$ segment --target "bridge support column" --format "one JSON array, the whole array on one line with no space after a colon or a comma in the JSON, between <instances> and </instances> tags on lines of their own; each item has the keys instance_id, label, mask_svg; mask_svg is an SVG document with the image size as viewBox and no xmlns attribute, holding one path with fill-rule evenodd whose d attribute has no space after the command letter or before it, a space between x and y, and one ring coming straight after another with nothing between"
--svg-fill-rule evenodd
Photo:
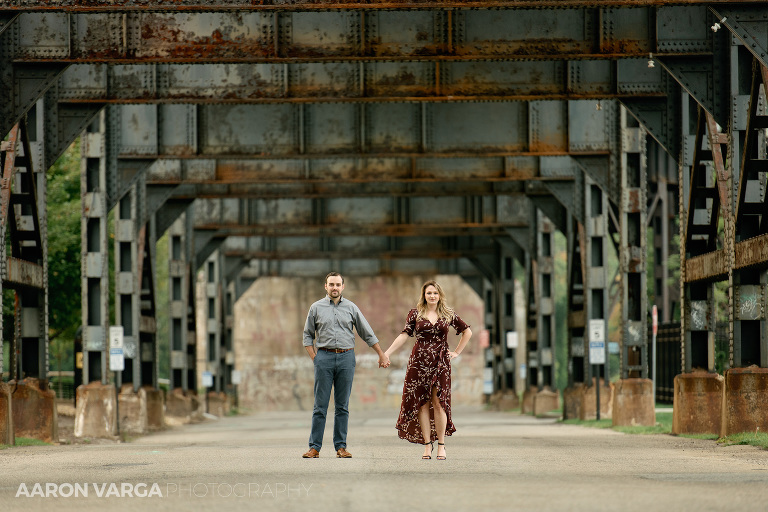
<instances>
[{"instance_id":1,"label":"bridge support column","mask_svg":"<svg viewBox=\"0 0 768 512\"><path fill-rule=\"evenodd\" d=\"M564 418L594 419L597 413L596 391L592 377L592 367L588 359L591 327L602 331L604 341L607 330L608 292L607 263L608 240L608 197L590 177L582 173L577 173L574 194L574 216L569 224L568 243L569 262L568 267L568 299L569 303L568 314L569 386L564 393L568 398L564 408ZM611 415L611 403L612 387L600 378L601 391L600 417L605 419Z\"/></svg>"},{"instance_id":2,"label":"bridge support column","mask_svg":"<svg viewBox=\"0 0 768 512\"><path fill-rule=\"evenodd\" d=\"M621 196L619 204L620 226L619 269L621 277L621 307L620 381L615 384L612 416L614 425L655 425L655 402L652 390L654 385L649 378L648 359L647 320L648 316L646 262L647 210L646 190L647 178L646 133L622 107L620 111L621 141L620 163L621 175Z\"/></svg>"},{"instance_id":3,"label":"bridge support column","mask_svg":"<svg viewBox=\"0 0 768 512\"><path fill-rule=\"evenodd\" d=\"M170 392L166 398L166 420L172 424L184 424L195 420L202 413L201 402L197 399L196 380L196 344L193 275L191 261L193 260L192 251L191 210L180 216L169 229L169 262L170 344Z\"/></svg>"},{"instance_id":4,"label":"bridge support column","mask_svg":"<svg viewBox=\"0 0 768 512\"><path fill-rule=\"evenodd\" d=\"M553 246L554 225L539 209L532 205L532 218L536 220L536 228L529 231L534 239L530 245L535 257L527 259L527 281L529 305L526 341L527 347L527 388L523 398L523 413L542 414L559 407L559 398L555 384L555 355L554 342L555 338L554 297L553 291L554 281Z\"/></svg>"},{"instance_id":5,"label":"bridge support column","mask_svg":"<svg viewBox=\"0 0 768 512\"><path fill-rule=\"evenodd\" d=\"M223 305L225 284L220 251L216 250L205 262L205 307L207 319L206 327L207 339L207 364L205 370L211 374L212 381L206 392L206 410L211 414L222 416L228 412L228 404L225 392L225 383L224 378L226 362L226 348L223 330L224 323L223 318L224 309Z\"/></svg>"},{"instance_id":6,"label":"bridge support column","mask_svg":"<svg viewBox=\"0 0 768 512\"><path fill-rule=\"evenodd\" d=\"M82 281L83 353L83 383L77 390L75 425L75 435L79 437L113 437L116 433L116 413L117 401L115 387L109 383L107 359L107 336L109 324L109 314L108 213L107 146L105 132L105 114L103 111L81 136L81 192L83 211L81 226L82 246Z\"/></svg>"},{"instance_id":7,"label":"bridge support column","mask_svg":"<svg viewBox=\"0 0 768 512\"><path fill-rule=\"evenodd\" d=\"M768 86L768 67L753 58L752 83L738 190L738 201L735 208L735 229L725 231L725 236L731 235L727 248L728 252L726 260L731 284L730 305L731 334L730 355L730 369L725 372L725 406L721 435L743 432L768 431L768 415L764 413L768 400L768 257L765 250L759 251L742 249L748 240L760 239L759 246L764 247L768 238L768 216L766 209L768 198L764 197L765 171L768 167L767 140L765 129L768 117L765 107L765 91Z\"/></svg>"},{"instance_id":8,"label":"bridge support column","mask_svg":"<svg viewBox=\"0 0 768 512\"><path fill-rule=\"evenodd\" d=\"M11 445L15 444L15 433L13 425L12 402L11 388L5 383L0 380L0 444L5 445Z\"/></svg>"}]
</instances>

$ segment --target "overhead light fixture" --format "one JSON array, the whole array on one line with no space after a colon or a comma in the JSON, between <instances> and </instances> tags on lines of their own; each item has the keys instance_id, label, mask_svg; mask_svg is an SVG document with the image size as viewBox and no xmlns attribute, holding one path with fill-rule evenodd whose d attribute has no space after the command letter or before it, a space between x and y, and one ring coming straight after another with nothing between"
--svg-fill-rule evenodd
<instances>
[{"instance_id":1,"label":"overhead light fixture","mask_svg":"<svg viewBox=\"0 0 768 512\"><path fill-rule=\"evenodd\" d=\"M648 68L654 68L655 66L652 53L649 53Z\"/></svg>"}]
</instances>

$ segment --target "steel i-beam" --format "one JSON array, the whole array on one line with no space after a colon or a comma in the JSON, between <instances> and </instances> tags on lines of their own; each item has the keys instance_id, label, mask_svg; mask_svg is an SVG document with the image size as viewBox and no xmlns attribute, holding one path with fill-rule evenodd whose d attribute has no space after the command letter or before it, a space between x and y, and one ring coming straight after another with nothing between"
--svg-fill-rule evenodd
<instances>
[{"instance_id":1,"label":"steel i-beam","mask_svg":"<svg viewBox=\"0 0 768 512\"><path fill-rule=\"evenodd\" d=\"M535 277L538 283L537 340L537 358L539 365L538 380L537 384L540 390L547 388L555 390L555 342L554 275L554 260L553 249L555 228L551 221L541 212L537 210L537 261Z\"/></svg>"},{"instance_id":2,"label":"steel i-beam","mask_svg":"<svg viewBox=\"0 0 768 512\"><path fill-rule=\"evenodd\" d=\"M194 322L194 301L189 301L195 294L190 290L194 286L191 279L194 275L190 261L191 254L190 235L191 224L188 220L189 214L184 212L169 229L169 247L168 254L169 260L170 346L170 389L196 390L194 376L196 372L195 365L196 358L195 351L196 346L194 328L190 331L190 322Z\"/></svg>"},{"instance_id":3,"label":"steel i-beam","mask_svg":"<svg viewBox=\"0 0 768 512\"><path fill-rule=\"evenodd\" d=\"M743 368L753 365L768 369L768 317L766 313L768 276L767 259L763 251L759 264L747 267L734 268L735 248L734 244L759 237L765 239L768 234L768 198L765 192L768 161L766 150L768 119L766 112L765 87L768 87L768 68L755 58L753 62L753 75L740 175L735 220L735 233L731 232L726 222L727 258L732 290L730 315L732 324L730 358L731 368Z\"/></svg>"},{"instance_id":4,"label":"steel i-beam","mask_svg":"<svg viewBox=\"0 0 768 512\"><path fill-rule=\"evenodd\" d=\"M653 394L653 382L649 379L647 327L648 322L646 261L647 211L647 172L646 133L622 107L620 118L621 136L620 169L622 194L619 205L620 238L619 251L619 270L621 278L621 305L620 380L614 384L612 415L613 425L655 425L655 404Z\"/></svg>"},{"instance_id":5,"label":"steel i-beam","mask_svg":"<svg viewBox=\"0 0 768 512\"><path fill-rule=\"evenodd\" d=\"M621 184L622 196L619 206L620 224L621 228L619 262L622 289L621 356L620 366L622 379L633 378L647 379L649 374L648 367L647 338L647 295L646 254L647 212L646 208L647 166L646 143L645 131L621 108L622 143L621 154Z\"/></svg>"},{"instance_id":6,"label":"steel i-beam","mask_svg":"<svg viewBox=\"0 0 768 512\"><path fill-rule=\"evenodd\" d=\"M213 385L209 388L208 392L220 392L224 391L222 384L223 369L220 361L226 356L221 353L222 325L222 298L223 291L221 265L221 260L218 249L206 260L204 269L205 283L205 308L207 321L206 326L207 370L212 375Z\"/></svg>"},{"instance_id":7,"label":"steel i-beam","mask_svg":"<svg viewBox=\"0 0 768 512\"><path fill-rule=\"evenodd\" d=\"M82 206L81 229L82 251L82 306L83 334L83 385L96 380L107 385L107 334L109 323L108 295L109 295L107 176L106 177L107 153L105 130L105 115L101 113L97 122L90 125L81 138L81 186Z\"/></svg>"},{"instance_id":8,"label":"steel i-beam","mask_svg":"<svg viewBox=\"0 0 768 512\"><path fill-rule=\"evenodd\" d=\"M46 179L45 172L34 172L31 147L26 122L20 122L11 132L7 141L2 142L2 209L0 213L0 222L5 253L5 232L9 234L10 255L5 254L2 278L5 286L15 289L15 332L12 351L13 359L11 375L16 380L33 377L46 381L48 364L47 273L47 260Z\"/></svg>"},{"instance_id":9,"label":"steel i-beam","mask_svg":"<svg viewBox=\"0 0 768 512\"><path fill-rule=\"evenodd\" d=\"M129 190L118 202L115 214L114 227L115 289L115 317L116 325L122 325L124 337L123 343L125 362L124 370L117 375L116 384L119 392L124 384L131 384L131 391L136 392L140 388L141 369L139 353L139 272L139 246L138 241L139 229L137 220L139 195L137 185L133 185Z\"/></svg>"}]
</instances>

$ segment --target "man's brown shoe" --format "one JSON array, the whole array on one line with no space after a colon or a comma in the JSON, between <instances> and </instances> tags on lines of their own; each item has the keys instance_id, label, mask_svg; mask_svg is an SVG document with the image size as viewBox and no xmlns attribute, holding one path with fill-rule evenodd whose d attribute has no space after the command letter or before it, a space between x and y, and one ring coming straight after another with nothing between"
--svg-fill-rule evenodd
<instances>
[{"instance_id":1,"label":"man's brown shoe","mask_svg":"<svg viewBox=\"0 0 768 512\"><path fill-rule=\"evenodd\" d=\"M337 458L350 458L353 456L344 448L340 448L337 452Z\"/></svg>"},{"instance_id":2,"label":"man's brown shoe","mask_svg":"<svg viewBox=\"0 0 768 512\"><path fill-rule=\"evenodd\" d=\"M305 453L301 456L304 458L319 458L319 453L316 449L312 448L310 448L308 452Z\"/></svg>"}]
</instances>

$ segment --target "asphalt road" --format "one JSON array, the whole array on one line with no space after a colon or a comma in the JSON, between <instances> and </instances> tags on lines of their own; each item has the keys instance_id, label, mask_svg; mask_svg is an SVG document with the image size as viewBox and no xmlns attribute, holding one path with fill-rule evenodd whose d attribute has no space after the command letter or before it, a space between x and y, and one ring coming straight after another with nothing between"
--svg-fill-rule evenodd
<instances>
[{"instance_id":1,"label":"asphalt road","mask_svg":"<svg viewBox=\"0 0 768 512\"><path fill-rule=\"evenodd\" d=\"M768 510L768 452L747 446L720 446L714 442L661 435L628 435L615 432L560 424L556 420L473 409L455 409L453 418L458 431L447 442L447 461L421 460L422 447L397 439L394 423L398 411L352 412L348 447L353 459L337 459L332 448L330 421L326 431L326 444L319 459L302 459L309 433L310 413L276 413L231 417L167 430L124 443L101 443L13 448L0 451L0 511L142 511L147 510L352 511L434 510L447 511L724 511Z\"/></svg>"}]
</instances>

